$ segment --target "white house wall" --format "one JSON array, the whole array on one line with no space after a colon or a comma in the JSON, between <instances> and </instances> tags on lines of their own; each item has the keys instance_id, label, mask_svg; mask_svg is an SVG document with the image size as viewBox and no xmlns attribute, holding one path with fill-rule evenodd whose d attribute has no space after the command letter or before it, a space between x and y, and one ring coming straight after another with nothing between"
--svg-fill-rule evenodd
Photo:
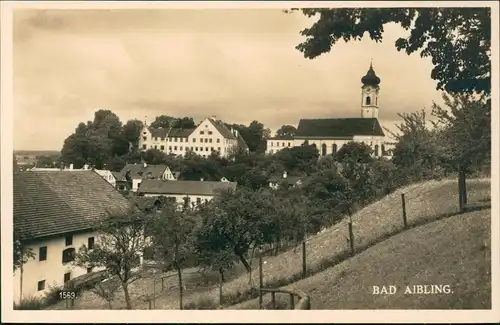
<instances>
[{"instance_id":1,"label":"white house wall","mask_svg":"<svg viewBox=\"0 0 500 325\"><path fill-rule=\"evenodd\" d=\"M64 274L71 271L71 279L87 273L86 269L75 266L72 263L62 264L62 254L65 249L70 248L75 248L76 253L82 245L88 245L88 237L94 237L97 244L97 234L93 232L74 234L72 245L68 246L65 245L65 236L39 241L28 246L35 255L35 259L30 259L22 266L22 294L25 299L31 296L42 297L49 289L52 285L62 286L64 282ZM19 268L14 274L14 301L18 303L21 296L21 271ZM47 259L44 261L39 261L39 247L47 246ZM45 279L45 290L38 291L38 282Z\"/></svg>"},{"instance_id":2,"label":"white house wall","mask_svg":"<svg viewBox=\"0 0 500 325\"><path fill-rule=\"evenodd\" d=\"M200 199L201 203L208 202L212 200L214 196L208 195L188 195L182 194L184 195L174 194L149 194L145 193L144 196L147 197L155 197L162 196L175 198L176 203L179 205L183 205L184 203L184 199L187 195L190 199L190 203L194 203L195 208L197 205L197 200Z\"/></svg>"},{"instance_id":3,"label":"white house wall","mask_svg":"<svg viewBox=\"0 0 500 325\"><path fill-rule=\"evenodd\" d=\"M197 128L187 137L170 137L164 138L156 137L152 137L146 126L142 131L139 141L140 150L157 149L168 154L174 154L180 156L184 156L186 152L191 150L195 153L203 157L209 157L212 151L219 151L221 156L226 156L230 154L234 147L238 145L237 139L228 139L224 138L211 122L207 118L197 126Z\"/></svg>"}]
</instances>

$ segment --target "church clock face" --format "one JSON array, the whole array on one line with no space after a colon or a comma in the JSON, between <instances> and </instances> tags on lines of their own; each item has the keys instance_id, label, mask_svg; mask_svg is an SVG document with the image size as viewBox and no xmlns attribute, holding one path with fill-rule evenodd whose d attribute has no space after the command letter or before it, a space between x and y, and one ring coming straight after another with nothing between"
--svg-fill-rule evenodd
<instances>
[{"instance_id":1,"label":"church clock face","mask_svg":"<svg viewBox=\"0 0 500 325\"><path fill-rule=\"evenodd\" d=\"M369 94L373 93L375 89L374 89L371 87L366 87L364 90L365 93Z\"/></svg>"}]
</instances>

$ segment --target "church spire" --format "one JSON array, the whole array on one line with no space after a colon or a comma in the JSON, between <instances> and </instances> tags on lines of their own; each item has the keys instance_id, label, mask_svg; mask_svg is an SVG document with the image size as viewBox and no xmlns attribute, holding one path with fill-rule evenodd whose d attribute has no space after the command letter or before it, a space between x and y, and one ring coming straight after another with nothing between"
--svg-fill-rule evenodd
<instances>
[{"instance_id":1,"label":"church spire","mask_svg":"<svg viewBox=\"0 0 500 325\"><path fill-rule=\"evenodd\" d=\"M361 116L364 118L378 118L378 101L380 78L376 74L373 68L373 58L370 61L370 66L365 76L361 77L362 87L362 91Z\"/></svg>"}]
</instances>

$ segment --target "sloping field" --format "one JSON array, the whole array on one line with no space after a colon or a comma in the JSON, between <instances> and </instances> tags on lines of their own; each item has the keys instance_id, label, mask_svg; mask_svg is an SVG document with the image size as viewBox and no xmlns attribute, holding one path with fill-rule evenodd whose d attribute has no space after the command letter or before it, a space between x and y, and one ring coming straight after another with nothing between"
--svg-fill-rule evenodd
<instances>
[{"instance_id":1,"label":"sloping field","mask_svg":"<svg viewBox=\"0 0 500 325\"><path fill-rule=\"evenodd\" d=\"M458 212L458 193L457 180L430 181L414 184L401 189L366 207L352 217L355 247L358 252L403 230L401 199L401 193L405 193L408 226L417 225L433 221L452 214ZM312 237L307 242L306 248L307 254L307 266L309 274L315 274L348 257L349 253L347 218L322 233ZM279 287L300 280L302 268L301 250L299 246L295 253L291 250L272 257L265 257L263 270L264 278L264 285L270 287ZM209 305L218 306L219 298L218 285L204 286L197 286L193 283L186 291L184 297L184 304L196 303L202 300ZM223 292L226 301L234 301L237 297L241 297L238 301L244 301L251 289L247 274L236 272L233 279L224 283ZM474 179L467 181L468 195L468 202L474 202L490 199L490 179ZM134 308L147 308L147 304L144 300L144 296L148 290L151 294L153 290L153 279L141 279L132 284L132 296ZM156 309L179 309L178 289L171 289L161 293L156 299ZM75 305L75 309L97 309L106 308L107 303L98 297L89 293L84 293L82 300ZM254 286L258 286L258 263L253 261L252 281ZM125 308L121 291L117 296L113 308ZM318 308L316 304L313 299L313 307ZM160 283L156 281L156 289ZM171 281L176 282L174 277Z\"/></svg>"},{"instance_id":2,"label":"sloping field","mask_svg":"<svg viewBox=\"0 0 500 325\"><path fill-rule=\"evenodd\" d=\"M380 200L364 208L352 217L355 247L357 251L361 250L403 230L401 199L401 193L405 193L406 202L407 220L409 225L422 224L458 212L458 189L457 180L430 181L411 185L400 189ZM306 245L308 271L313 273L322 269L327 262L344 258L348 255L349 245L346 239L348 235L348 220L347 218L320 234L309 239ZM301 252L299 248L296 252L288 251L276 256L266 258L263 269L264 279L264 286L273 287L278 287L299 279L302 268ZM490 199L490 179L474 179L467 182L468 196L468 201L472 202ZM233 295L238 292L243 293L249 289L248 276L244 275L224 285L224 295ZM206 293L214 300L218 300L218 289ZM258 284L258 273L256 269L252 274L254 284ZM170 304L164 307L170 308L175 307ZM192 297L186 297L188 301Z\"/></svg>"},{"instance_id":3,"label":"sloping field","mask_svg":"<svg viewBox=\"0 0 500 325\"><path fill-rule=\"evenodd\" d=\"M313 309L491 309L491 248L490 244L491 210L487 209L454 216L423 225L398 234L370 248L338 265L313 276L288 286L287 289L299 289L310 295ZM444 290L435 294L413 294L415 285L450 285L450 293ZM394 285L397 291L392 295L373 295L373 286L380 287ZM258 309L258 298L232 307L230 309ZM288 295L276 295L276 303L282 308L288 307ZM270 295L263 297L264 304L270 304ZM405 294L407 285L410 290Z\"/></svg>"}]
</instances>

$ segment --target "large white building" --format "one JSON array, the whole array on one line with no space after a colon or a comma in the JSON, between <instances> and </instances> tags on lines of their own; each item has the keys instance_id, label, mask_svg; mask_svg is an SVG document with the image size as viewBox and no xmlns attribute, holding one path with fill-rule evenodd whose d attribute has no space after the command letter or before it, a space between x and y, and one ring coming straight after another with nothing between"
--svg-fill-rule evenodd
<instances>
[{"instance_id":1,"label":"large white building","mask_svg":"<svg viewBox=\"0 0 500 325\"><path fill-rule=\"evenodd\" d=\"M380 78L376 76L371 64L368 72L361 80L363 84L361 90L361 117L343 118L311 119L300 119L295 136L276 137L267 139L267 146L266 153L273 154L285 148L299 146L306 142L317 147L320 155L323 156L336 153L343 145L351 141L363 142L372 148L374 156L390 156L389 146L382 128L378 120L379 104L378 100L380 88Z\"/></svg>"},{"instance_id":2,"label":"large white building","mask_svg":"<svg viewBox=\"0 0 500 325\"><path fill-rule=\"evenodd\" d=\"M213 152L218 151L222 157L226 157L239 147L244 150L248 150L247 145L237 130L228 128L223 122L215 119L215 117L207 117L195 128L191 129L169 128L155 128L145 125L141 131L139 143L140 150L157 149L168 154L172 154L184 156L186 152L191 151L203 157L208 157Z\"/></svg>"}]
</instances>

